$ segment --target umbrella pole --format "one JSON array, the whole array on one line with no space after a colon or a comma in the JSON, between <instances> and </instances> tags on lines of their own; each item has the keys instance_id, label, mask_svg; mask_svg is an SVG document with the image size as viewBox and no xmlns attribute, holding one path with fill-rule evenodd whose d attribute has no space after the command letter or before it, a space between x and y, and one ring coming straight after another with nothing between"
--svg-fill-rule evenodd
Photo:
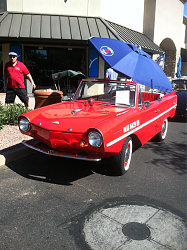
<instances>
[{"instance_id":1,"label":"umbrella pole","mask_svg":"<svg viewBox=\"0 0 187 250\"><path fill-rule=\"evenodd\" d=\"M59 80L58 81L58 89L60 92Z\"/></svg>"},{"instance_id":2,"label":"umbrella pole","mask_svg":"<svg viewBox=\"0 0 187 250\"><path fill-rule=\"evenodd\" d=\"M153 93L153 82L151 78L151 96Z\"/></svg>"},{"instance_id":3,"label":"umbrella pole","mask_svg":"<svg viewBox=\"0 0 187 250\"><path fill-rule=\"evenodd\" d=\"M58 90L56 84L54 80L54 84L57 91Z\"/></svg>"}]
</instances>

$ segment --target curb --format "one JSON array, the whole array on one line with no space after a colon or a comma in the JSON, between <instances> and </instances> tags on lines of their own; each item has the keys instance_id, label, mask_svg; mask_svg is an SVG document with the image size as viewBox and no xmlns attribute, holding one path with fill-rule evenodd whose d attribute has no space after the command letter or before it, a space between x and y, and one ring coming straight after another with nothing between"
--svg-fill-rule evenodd
<instances>
[{"instance_id":1,"label":"curb","mask_svg":"<svg viewBox=\"0 0 187 250\"><path fill-rule=\"evenodd\" d=\"M0 155L0 166L6 165L5 164L6 161L4 155Z\"/></svg>"},{"instance_id":2,"label":"curb","mask_svg":"<svg viewBox=\"0 0 187 250\"><path fill-rule=\"evenodd\" d=\"M13 149L7 150L2 150L1 154L0 155L0 167L9 163L13 161L20 160L20 159L25 157L29 155L31 155L35 153L35 150L33 150L25 146L22 146L22 143L15 145Z\"/></svg>"}]
</instances>

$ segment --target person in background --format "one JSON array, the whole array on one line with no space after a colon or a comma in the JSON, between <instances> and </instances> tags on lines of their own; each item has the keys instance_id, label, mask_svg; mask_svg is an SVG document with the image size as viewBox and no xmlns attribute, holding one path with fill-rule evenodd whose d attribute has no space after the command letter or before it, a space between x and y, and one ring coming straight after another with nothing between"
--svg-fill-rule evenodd
<instances>
[{"instance_id":1,"label":"person in background","mask_svg":"<svg viewBox=\"0 0 187 250\"><path fill-rule=\"evenodd\" d=\"M106 73L105 78L109 80L117 80L118 75L117 71L116 73L112 68L110 68L106 70Z\"/></svg>"},{"instance_id":2,"label":"person in background","mask_svg":"<svg viewBox=\"0 0 187 250\"><path fill-rule=\"evenodd\" d=\"M29 98L28 98L24 83L24 75L28 78L31 83L32 86L35 90L36 86L28 70L25 65L21 62L17 61L17 57L18 57L17 53L13 52L11 52L7 55L9 55L10 61L6 63L5 62L4 73L4 82L6 87L6 91L5 104L6 105L10 103L14 103L15 102L16 94L20 99L24 104L27 109L29 106Z\"/></svg>"}]
</instances>

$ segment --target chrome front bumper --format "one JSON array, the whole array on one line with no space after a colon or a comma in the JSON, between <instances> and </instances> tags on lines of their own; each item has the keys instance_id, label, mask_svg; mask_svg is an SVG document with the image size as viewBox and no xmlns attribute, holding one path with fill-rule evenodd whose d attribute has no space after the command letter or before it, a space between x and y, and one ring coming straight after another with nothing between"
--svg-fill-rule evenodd
<instances>
[{"instance_id":1,"label":"chrome front bumper","mask_svg":"<svg viewBox=\"0 0 187 250\"><path fill-rule=\"evenodd\" d=\"M39 145L33 143L29 141L24 140L22 143L26 146L32 149L45 154L55 156L67 158L82 160L89 161L100 161L101 159L102 158L94 157L93 157L75 154L66 153L58 151L57 151L43 147Z\"/></svg>"}]
</instances>

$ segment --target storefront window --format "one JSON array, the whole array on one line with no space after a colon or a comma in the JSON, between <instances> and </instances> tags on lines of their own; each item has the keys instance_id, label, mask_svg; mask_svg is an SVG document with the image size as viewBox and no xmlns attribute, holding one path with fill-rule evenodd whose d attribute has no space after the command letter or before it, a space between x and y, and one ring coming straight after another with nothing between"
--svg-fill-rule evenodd
<instances>
[{"instance_id":1,"label":"storefront window","mask_svg":"<svg viewBox=\"0 0 187 250\"><path fill-rule=\"evenodd\" d=\"M86 62L85 64L86 56L86 49L78 49L74 48L70 49L66 48L55 48L45 47L45 48L25 46L24 49L24 63L28 68L37 86L49 86L54 88L54 83L52 79L52 74L55 73L66 70L80 71L84 74L86 74Z\"/></svg>"}]
</instances>

